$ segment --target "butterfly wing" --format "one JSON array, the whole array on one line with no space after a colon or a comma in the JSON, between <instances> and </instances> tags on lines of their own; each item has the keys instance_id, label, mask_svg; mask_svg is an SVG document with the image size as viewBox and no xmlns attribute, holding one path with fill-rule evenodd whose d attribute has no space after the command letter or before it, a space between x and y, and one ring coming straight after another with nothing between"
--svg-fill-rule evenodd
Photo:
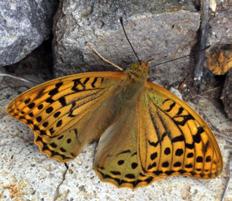
<instances>
[{"instance_id":1,"label":"butterfly wing","mask_svg":"<svg viewBox=\"0 0 232 201\"><path fill-rule=\"evenodd\" d=\"M127 79L127 75L121 72L93 72L91 73L84 73L67 76L46 82L31 89L18 96L17 98L10 103L7 109L8 113L14 117L27 125L33 130L35 137L35 144L37 144L40 150L48 156L60 161L66 161L75 157L79 152L82 146L100 137L101 132L103 132L113 115L112 113L107 112L106 107L102 106L102 103L108 99L112 94L116 93L117 87L122 82ZM104 119L101 118L103 112L106 114ZM96 127L100 122L103 119L103 123Z\"/></svg>"},{"instance_id":2,"label":"butterfly wing","mask_svg":"<svg viewBox=\"0 0 232 201\"><path fill-rule=\"evenodd\" d=\"M172 175L180 175L193 176L201 178L211 178L216 176L222 171L222 159L219 148L214 136L209 128L199 115L190 108L187 104L165 89L158 85L147 82L144 90L137 96L136 100L131 99L129 105L124 105L122 110L113 123L102 135L100 139L95 157L94 167L101 180L112 183L119 187L126 187L133 188L145 186L155 180Z\"/></svg>"},{"instance_id":3,"label":"butterfly wing","mask_svg":"<svg viewBox=\"0 0 232 201\"><path fill-rule=\"evenodd\" d=\"M117 117L114 122L107 129L102 135L100 139L98 144L94 162L94 168L96 172L102 181L108 182L113 184L119 187L125 187L132 188L144 186L151 182L153 180L153 176L149 175L145 175L140 163L138 155L137 145L138 133L138 123L140 115L138 109L138 101L135 103L133 99L130 104L124 106L121 112Z\"/></svg>"},{"instance_id":4,"label":"butterfly wing","mask_svg":"<svg viewBox=\"0 0 232 201\"><path fill-rule=\"evenodd\" d=\"M171 175L177 175L181 174L191 176L202 178L212 178L218 175L222 170L223 163L221 153L215 138L210 129L201 117L183 101L178 98L170 92L159 85L148 82L146 84L146 90L143 97L141 110L143 110L143 114L140 119L139 154L143 169L147 174L151 174L156 178L165 177Z\"/></svg>"}]
</instances>

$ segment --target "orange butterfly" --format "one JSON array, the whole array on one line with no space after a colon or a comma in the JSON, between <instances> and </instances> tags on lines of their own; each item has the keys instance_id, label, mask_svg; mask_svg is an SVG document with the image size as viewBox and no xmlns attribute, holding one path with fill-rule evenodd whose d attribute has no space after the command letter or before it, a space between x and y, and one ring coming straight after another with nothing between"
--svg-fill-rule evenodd
<instances>
[{"instance_id":1,"label":"orange butterfly","mask_svg":"<svg viewBox=\"0 0 232 201\"><path fill-rule=\"evenodd\" d=\"M161 86L147 81L149 68L148 62L139 61L123 72L92 72L70 75L49 81L35 87L23 93L10 103L7 110L14 117L29 126L34 132L34 141L41 151L51 158L64 162L76 157L85 145L93 141L99 140L94 162L94 168L101 179L114 184L119 187L126 187L133 188L145 186L155 180L172 175L184 175L202 178L213 178L220 174L223 165L221 153L215 138L210 129L201 117L183 101Z\"/></svg>"}]
</instances>

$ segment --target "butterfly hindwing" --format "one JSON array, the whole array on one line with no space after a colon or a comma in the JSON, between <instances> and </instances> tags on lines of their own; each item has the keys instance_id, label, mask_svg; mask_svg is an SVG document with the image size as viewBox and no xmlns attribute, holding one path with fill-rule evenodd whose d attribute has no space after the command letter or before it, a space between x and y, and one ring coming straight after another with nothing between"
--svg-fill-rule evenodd
<instances>
[{"instance_id":1,"label":"butterfly hindwing","mask_svg":"<svg viewBox=\"0 0 232 201\"><path fill-rule=\"evenodd\" d=\"M199 115L195 112L185 103L170 92L157 84L147 83L146 87L146 91L143 98L144 110L141 120L141 126L143 129L139 136L139 147L142 166L146 173L150 174L157 178L172 175L177 175L181 174L191 176L203 178L211 178L216 176L222 171L222 158L215 138L208 126Z\"/></svg>"},{"instance_id":2,"label":"butterfly hindwing","mask_svg":"<svg viewBox=\"0 0 232 201\"><path fill-rule=\"evenodd\" d=\"M133 99L130 104L134 106L132 107L124 106L122 112L117 117L114 122L103 134L100 139L98 144L94 162L94 168L99 176L101 180L112 183L119 187L123 187L134 188L148 185L153 179L153 176L144 174L139 158L138 153L137 146L138 126L137 126L139 116L137 104L133 105Z\"/></svg>"},{"instance_id":3,"label":"butterfly hindwing","mask_svg":"<svg viewBox=\"0 0 232 201\"><path fill-rule=\"evenodd\" d=\"M23 93L10 103L7 110L13 116L30 127L33 131L35 135L35 142L38 146L40 150L49 156L60 161L65 161L75 157L79 152L81 147L93 140L98 139L100 134L105 129L107 122L101 126L96 130L95 125L99 124L102 115L106 110L100 105L117 90L117 85L125 79L125 74L120 72L95 72L93 73L85 73L67 76L46 82L46 83L39 85Z\"/></svg>"}]
</instances>

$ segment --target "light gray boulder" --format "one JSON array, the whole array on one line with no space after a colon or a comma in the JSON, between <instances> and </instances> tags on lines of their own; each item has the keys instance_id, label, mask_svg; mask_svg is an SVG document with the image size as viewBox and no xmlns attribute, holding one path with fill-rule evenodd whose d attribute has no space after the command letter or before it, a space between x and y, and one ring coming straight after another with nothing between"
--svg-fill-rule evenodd
<instances>
[{"instance_id":1,"label":"light gray boulder","mask_svg":"<svg viewBox=\"0 0 232 201\"><path fill-rule=\"evenodd\" d=\"M223 45L232 45L232 9L230 1L223 1L218 5L218 9L215 15L210 21L210 32L209 41L208 41L211 46L212 49ZM232 72L230 69L230 71L226 76L225 82L221 97L224 107L224 109L229 119L232 119L232 90L231 86L232 80Z\"/></svg>"},{"instance_id":2,"label":"light gray boulder","mask_svg":"<svg viewBox=\"0 0 232 201\"><path fill-rule=\"evenodd\" d=\"M47 39L51 33L52 21L53 14L57 6L57 0L12 0L8 1L2 0L4 1L0 1L0 62L0 66L4 66L16 63L17 62L24 58L36 48L45 40Z\"/></svg>"},{"instance_id":3,"label":"light gray boulder","mask_svg":"<svg viewBox=\"0 0 232 201\"><path fill-rule=\"evenodd\" d=\"M211 18L209 22L210 27L209 32L209 37L208 44L212 46L224 44L231 44L232 42L232 10L231 3L228 2L230 1L222 1L219 3L218 1L218 3L217 9L215 15L211 16Z\"/></svg>"},{"instance_id":4,"label":"light gray boulder","mask_svg":"<svg viewBox=\"0 0 232 201\"><path fill-rule=\"evenodd\" d=\"M153 59L151 69L150 78L158 80L163 83L167 81L170 84L181 80L192 71L189 65L190 61L189 57L156 66L155 64L165 61L171 60L189 54L196 41L196 36L200 21L200 16L190 1L180 1L183 3L177 3L177 1L154 1L133 0L127 1L70 1L64 0L60 5L56 17L54 28L54 63L55 65L54 69L57 76L81 71L104 70L117 70L102 62L85 43L91 43L101 55L105 57L114 63L126 68L132 63L137 62L123 32L119 22L119 17L123 17L126 31L131 42L140 58L143 60Z\"/></svg>"}]
</instances>

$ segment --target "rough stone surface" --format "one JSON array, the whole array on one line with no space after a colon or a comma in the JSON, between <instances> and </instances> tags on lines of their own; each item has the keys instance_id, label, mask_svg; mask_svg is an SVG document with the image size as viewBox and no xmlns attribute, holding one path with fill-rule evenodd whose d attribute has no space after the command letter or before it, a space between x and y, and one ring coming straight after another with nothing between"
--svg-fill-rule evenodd
<instances>
[{"instance_id":1,"label":"rough stone surface","mask_svg":"<svg viewBox=\"0 0 232 201\"><path fill-rule=\"evenodd\" d=\"M223 90L223 92L221 98L222 100L224 105L224 109L228 117L228 118L232 119L232 86L231 88L232 84L232 71L231 69L227 75Z\"/></svg>"},{"instance_id":2,"label":"rough stone surface","mask_svg":"<svg viewBox=\"0 0 232 201\"><path fill-rule=\"evenodd\" d=\"M68 169L65 165L52 160L41 154L33 143L33 134L28 128L12 118L5 113L5 108L10 99L17 94L16 90L6 86L1 83L0 100L0 172L0 201L24 201L31 200L39 201L43 200L50 201L81 201L90 200L113 201L117 200L128 201L139 201L142 199L146 201L154 200L161 201L165 200L169 201L173 200L182 201L212 201L219 201L224 187L227 174L225 167L228 165L228 156L229 150L225 148L228 144L224 137L216 136L223 155L224 165L224 169L222 173L218 178L210 180L198 180L190 178L178 177L171 177L167 179L156 182L145 188L140 188L133 191L126 189L119 189L109 184L100 182L92 168L93 157L94 157L95 144L86 147L80 155L68 164ZM200 99L197 105L191 104L195 109L203 115L206 120L211 120L208 122L216 127L213 131L222 132L231 128L232 123L228 121L219 108L215 107L208 99ZM232 201L232 189L230 185L224 201Z\"/></svg>"},{"instance_id":3,"label":"rough stone surface","mask_svg":"<svg viewBox=\"0 0 232 201\"><path fill-rule=\"evenodd\" d=\"M211 17L210 22L209 39L208 41L211 46L222 44L231 44L232 38L232 9L231 5L232 1L230 0L223 0L225 1L220 1L220 3L218 2L217 10L215 14Z\"/></svg>"},{"instance_id":4,"label":"rough stone surface","mask_svg":"<svg viewBox=\"0 0 232 201\"><path fill-rule=\"evenodd\" d=\"M57 0L12 0L8 1L1 1L0 4L0 62L0 66L3 66L15 63L17 62L26 56L33 50L41 44L44 40L48 38L51 33L52 21L53 14L57 6Z\"/></svg>"},{"instance_id":5,"label":"rough stone surface","mask_svg":"<svg viewBox=\"0 0 232 201\"><path fill-rule=\"evenodd\" d=\"M222 45L231 45L232 43L232 9L231 5L232 1L230 0L226 0L224 1L220 1L220 4L218 1L217 13L216 11L215 16L212 16L210 22L210 29L208 42L212 49L218 47ZM227 76L224 86L223 92L221 98L223 102L225 111L227 115L231 120L232 118L232 91L231 87L232 81L232 72L229 72Z\"/></svg>"},{"instance_id":6,"label":"rough stone surface","mask_svg":"<svg viewBox=\"0 0 232 201\"><path fill-rule=\"evenodd\" d=\"M19 62L18 63L2 67L1 69L5 69L5 73L20 77L20 78L24 78L30 81L32 81L28 84L28 88L49 79L53 79L52 67L53 63L52 58L52 53L51 40L47 40L26 57ZM17 80L11 78L7 80L7 82L10 86L17 87L21 87L26 85L27 83Z\"/></svg>"},{"instance_id":7,"label":"rough stone surface","mask_svg":"<svg viewBox=\"0 0 232 201\"><path fill-rule=\"evenodd\" d=\"M80 1L72 1L64 0L57 11L54 27L54 44L55 70L56 76L75 72L91 70L116 70L100 60L86 45L87 42L93 44L99 53L114 63L121 65L124 69L130 64L137 61L124 35L118 19L122 16L124 20L125 28L132 43L139 57L144 60L153 59L151 74L151 79L154 77L163 83L168 80L169 84L182 80L191 70L188 57L162 65L156 66L155 64L180 57L184 55L188 55L196 40L196 35L200 21L199 14L194 8L190 1L182 1L182 4L172 1L155 1L130 0L130 1L91 1L86 2ZM158 78L156 74L160 75Z\"/></svg>"}]
</instances>

